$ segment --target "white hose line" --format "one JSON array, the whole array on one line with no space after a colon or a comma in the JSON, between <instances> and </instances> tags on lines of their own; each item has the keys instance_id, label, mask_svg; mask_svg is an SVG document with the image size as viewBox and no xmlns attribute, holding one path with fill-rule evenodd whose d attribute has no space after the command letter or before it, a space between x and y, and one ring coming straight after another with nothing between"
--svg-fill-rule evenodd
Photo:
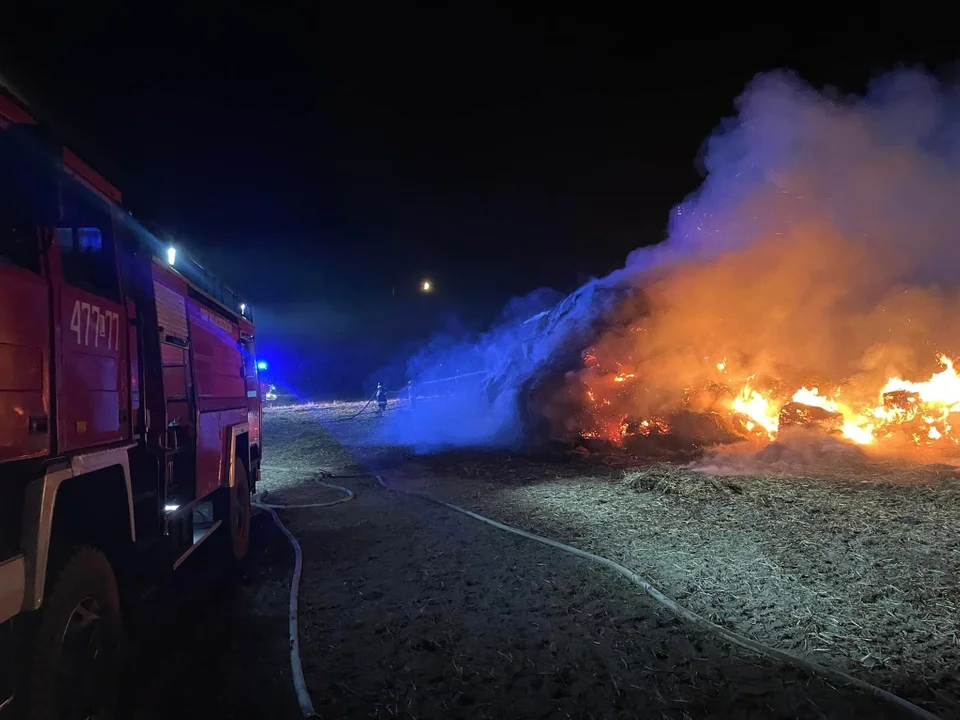
<instances>
[{"instance_id":1,"label":"white hose line","mask_svg":"<svg viewBox=\"0 0 960 720\"><path fill-rule=\"evenodd\" d=\"M286 504L269 504L264 501L269 494L269 490L261 494L255 504L259 507L274 509L294 509L317 508L328 507L346 502L353 499L355 495L350 489L334 484L323 482L319 482L315 484L325 487L344 492L345 496L333 501L318 503L288 505Z\"/></svg>"},{"instance_id":2,"label":"white hose line","mask_svg":"<svg viewBox=\"0 0 960 720\"><path fill-rule=\"evenodd\" d=\"M271 516L274 522L287 538L295 553L295 564L291 586L289 606L289 638L291 667L294 686L300 708L304 718L310 719L318 717L315 711L304 679L300 654L298 620L298 599L302 568L302 552L299 543L282 522L273 508L262 506L257 503L252 503L256 507L261 508Z\"/></svg>"},{"instance_id":3,"label":"white hose line","mask_svg":"<svg viewBox=\"0 0 960 720\"><path fill-rule=\"evenodd\" d=\"M276 525L287 538L295 554L295 564L290 588L289 611L289 634L290 660L294 687L302 714L308 720L318 718L313 706L303 673L300 651L298 603L303 564L301 547L294 536L279 518L276 509L295 509L317 507L327 507L354 499L354 493L349 489L326 483L318 483L327 487L344 491L347 496L332 502L301 505L276 505L253 502L252 505L268 513ZM276 470L282 468L270 468Z\"/></svg>"},{"instance_id":4,"label":"white hose line","mask_svg":"<svg viewBox=\"0 0 960 720\"><path fill-rule=\"evenodd\" d=\"M319 507L328 507L352 500L355 496L352 490L345 487L330 483L319 481L315 484L343 492L345 496L334 501L319 503L289 505L285 504L269 504L264 502L270 491L262 492L254 504L259 507L277 509L299 509ZM261 466L261 471L266 470L276 472L283 472L298 473L313 476L317 475L317 471L303 468L280 466Z\"/></svg>"},{"instance_id":5,"label":"white hose line","mask_svg":"<svg viewBox=\"0 0 960 720\"><path fill-rule=\"evenodd\" d=\"M385 490L400 492L426 500L467 516L498 529L541 543L604 566L618 573L640 587L651 597L679 617L712 632L728 642L809 672L861 690L896 706L914 716L926 720L941 720L938 716L895 694L838 670L805 659L788 652L771 647L722 627L686 608L664 594L632 570L608 558L496 521L474 512L421 493L398 490L387 485L380 475L375 475L378 482Z\"/></svg>"}]
</instances>

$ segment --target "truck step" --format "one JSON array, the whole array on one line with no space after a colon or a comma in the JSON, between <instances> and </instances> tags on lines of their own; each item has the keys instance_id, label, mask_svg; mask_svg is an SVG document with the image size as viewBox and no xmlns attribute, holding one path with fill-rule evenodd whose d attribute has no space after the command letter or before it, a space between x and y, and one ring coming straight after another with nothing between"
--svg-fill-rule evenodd
<instances>
[{"instance_id":1,"label":"truck step","mask_svg":"<svg viewBox=\"0 0 960 720\"><path fill-rule=\"evenodd\" d=\"M193 543L174 563L174 569L176 569L204 542L213 535L216 530L220 527L223 521L218 520L212 523L195 523L193 533Z\"/></svg>"},{"instance_id":2,"label":"truck step","mask_svg":"<svg viewBox=\"0 0 960 720\"><path fill-rule=\"evenodd\" d=\"M188 514L192 514L194 518L194 522L203 522L209 519L207 516L212 512L212 502L210 498L196 499L180 504L172 500L164 508L164 516L167 521L175 520L183 517Z\"/></svg>"}]
</instances>

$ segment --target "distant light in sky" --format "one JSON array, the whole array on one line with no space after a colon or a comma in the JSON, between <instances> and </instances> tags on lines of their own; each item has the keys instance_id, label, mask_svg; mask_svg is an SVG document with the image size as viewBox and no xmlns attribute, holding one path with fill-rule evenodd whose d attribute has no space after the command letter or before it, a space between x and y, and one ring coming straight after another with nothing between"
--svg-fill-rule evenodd
<instances>
[{"instance_id":1,"label":"distant light in sky","mask_svg":"<svg viewBox=\"0 0 960 720\"><path fill-rule=\"evenodd\" d=\"M431 292L433 289L433 283L429 280L424 280L421 284L421 291L427 293Z\"/></svg>"}]
</instances>

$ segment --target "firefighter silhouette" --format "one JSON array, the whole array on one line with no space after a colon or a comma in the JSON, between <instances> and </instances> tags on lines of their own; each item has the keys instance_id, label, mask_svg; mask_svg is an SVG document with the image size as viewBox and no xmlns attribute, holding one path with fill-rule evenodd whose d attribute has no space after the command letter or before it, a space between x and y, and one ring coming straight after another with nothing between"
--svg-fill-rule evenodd
<instances>
[{"instance_id":1,"label":"firefighter silhouette","mask_svg":"<svg viewBox=\"0 0 960 720\"><path fill-rule=\"evenodd\" d=\"M387 407L387 391L382 383L378 383L375 396L377 403L379 413L383 414Z\"/></svg>"}]
</instances>

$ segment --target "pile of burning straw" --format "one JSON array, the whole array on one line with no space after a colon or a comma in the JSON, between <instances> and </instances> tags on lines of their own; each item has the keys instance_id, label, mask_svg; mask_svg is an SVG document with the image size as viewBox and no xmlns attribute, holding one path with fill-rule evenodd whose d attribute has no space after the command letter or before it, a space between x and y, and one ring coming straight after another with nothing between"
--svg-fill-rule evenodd
<instances>
[{"instance_id":1,"label":"pile of burning straw","mask_svg":"<svg viewBox=\"0 0 960 720\"><path fill-rule=\"evenodd\" d=\"M942 369L921 382L891 377L872 393L854 394L839 386L823 393L817 386L802 386L792 391L781 382L749 376L738 381L729 375L725 360L714 363L715 374L687 391L681 409L666 416L641 416L632 414L623 407L632 400L631 384L637 382L637 372L618 362L604 369L593 350L585 353L584 372L580 374L583 397L582 437L590 439L603 439L620 446L632 438L677 436L708 445L747 440L762 444L774 441L789 427L812 428L861 446L899 448L906 444L939 452L951 451L960 444L960 433L955 432L960 411L960 379L950 358L942 354L938 359ZM691 425L690 416L702 418L697 431Z\"/></svg>"}]
</instances>

